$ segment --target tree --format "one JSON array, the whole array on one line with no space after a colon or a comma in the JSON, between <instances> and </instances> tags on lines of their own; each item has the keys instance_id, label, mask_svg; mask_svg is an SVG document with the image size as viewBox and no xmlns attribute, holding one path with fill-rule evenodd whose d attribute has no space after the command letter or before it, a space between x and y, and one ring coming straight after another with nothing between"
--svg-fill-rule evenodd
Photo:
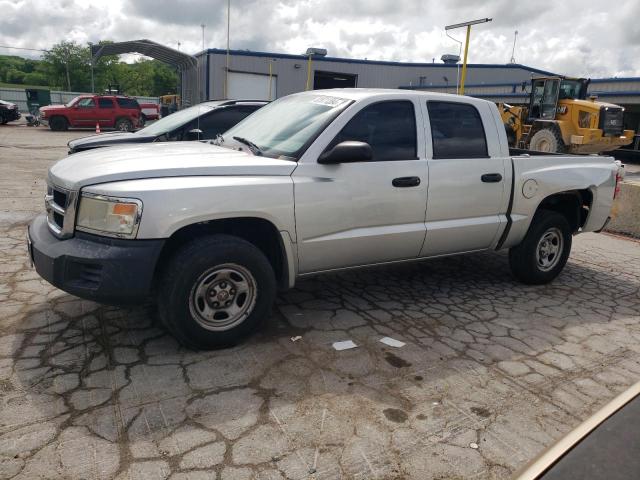
<instances>
[{"instance_id":1,"label":"tree","mask_svg":"<svg viewBox=\"0 0 640 480\"><path fill-rule=\"evenodd\" d=\"M43 60L49 72L50 78L55 83L65 85L68 91L75 90L86 91L88 86L88 82L90 71L89 49L74 42L68 42L62 41L54 46L44 54Z\"/></svg>"}]
</instances>

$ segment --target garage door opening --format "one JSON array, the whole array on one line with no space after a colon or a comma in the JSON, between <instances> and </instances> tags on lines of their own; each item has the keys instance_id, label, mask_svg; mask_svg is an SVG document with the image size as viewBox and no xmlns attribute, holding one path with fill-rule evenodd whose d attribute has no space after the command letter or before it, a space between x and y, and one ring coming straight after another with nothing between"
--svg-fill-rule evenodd
<instances>
[{"instance_id":1,"label":"garage door opening","mask_svg":"<svg viewBox=\"0 0 640 480\"><path fill-rule=\"evenodd\" d=\"M348 88L352 88L356 87L357 81L357 75L320 71L315 71L314 76L314 89Z\"/></svg>"}]
</instances>

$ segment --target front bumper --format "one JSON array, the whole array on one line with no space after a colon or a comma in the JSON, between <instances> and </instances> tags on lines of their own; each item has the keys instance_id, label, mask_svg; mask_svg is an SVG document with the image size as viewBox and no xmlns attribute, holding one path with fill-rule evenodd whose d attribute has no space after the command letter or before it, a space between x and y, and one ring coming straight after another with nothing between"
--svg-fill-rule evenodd
<instances>
[{"instance_id":1,"label":"front bumper","mask_svg":"<svg viewBox=\"0 0 640 480\"><path fill-rule=\"evenodd\" d=\"M6 120L7 121L12 121L19 120L21 117L21 113L16 109L8 109L4 110L0 113Z\"/></svg>"},{"instance_id":2,"label":"front bumper","mask_svg":"<svg viewBox=\"0 0 640 480\"><path fill-rule=\"evenodd\" d=\"M570 140L570 147L571 153L581 154L598 153L612 151L621 147L631 144L634 138L634 131L630 130L624 130L621 136L606 136L602 135L602 130L596 129L579 129L581 135L571 135Z\"/></svg>"},{"instance_id":3,"label":"front bumper","mask_svg":"<svg viewBox=\"0 0 640 480\"><path fill-rule=\"evenodd\" d=\"M78 232L72 238L61 240L55 237L48 229L45 215L39 215L28 227L28 245L32 261L38 274L47 281L58 288L79 297L103 303L120 305L134 303L148 298L152 292L154 273L159 256L164 244L165 240L128 240L114 239Z\"/></svg>"}]
</instances>

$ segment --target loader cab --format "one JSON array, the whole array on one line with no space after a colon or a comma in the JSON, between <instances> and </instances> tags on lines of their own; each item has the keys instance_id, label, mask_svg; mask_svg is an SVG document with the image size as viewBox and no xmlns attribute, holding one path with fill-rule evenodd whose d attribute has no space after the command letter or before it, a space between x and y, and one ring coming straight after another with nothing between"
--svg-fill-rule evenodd
<instances>
[{"instance_id":1,"label":"loader cab","mask_svg":"<svg viewBox=\"0 0 640 480\"><path fill-rule=\"evenodd\" d=\"M564 100L586 99L589 80L580 78L580 79L560 77L544 77L532 79L532 87L530 97L528 124L538 120L555 120L558 109L558 102Z\"/></svg>"}]
</instances>

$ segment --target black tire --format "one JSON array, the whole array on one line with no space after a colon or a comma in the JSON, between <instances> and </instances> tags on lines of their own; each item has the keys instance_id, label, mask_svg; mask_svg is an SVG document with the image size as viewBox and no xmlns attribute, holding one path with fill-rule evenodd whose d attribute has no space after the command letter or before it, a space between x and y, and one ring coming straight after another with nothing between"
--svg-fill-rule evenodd
<instances>
[{"instance_id":1,"label":"black tire","mask_svg":"<svg viewBox=\"0 0 640 480\"><path fill-rule=\"evenodd\" d=\"M0 125L4 125L4 124L8 123L9 120L5 117L4 116L0 116Z\"/></svg>"},{"instance_id":2,"label":"black tire","mask_svg":"<svg viewBox=\"0 0 640 480\"><path fill-rule=\"evenodd\" d=\"M147 121L147 118L145 114L141 114L139 123L139 127L141 128L145 126Z\"/></svg>"},{"instance_id":3,"label":"black tire","mask_svg":"<svg viewBox=\"0 0 640 480\"><path fill-rule=\"evenodd\" d=\"M529 150L553 153L563 153L567 151L567 149L557 128L543 128L534 133L529 143Z\"/></svg>"},{"instance_id":4,"label":"black tire","mask_svg":"<svg viewBox=\"0 0 640 480\"><path fill-rule=\"evenodd\" d=\"M49 121L49 126L52 131L64 131L68 130L69 124L68 126L68 122L65 117L57 116L53 116Z\"/></svg>"},{"instance_id":5,"label":"black tire","mask_svg":"<svg viewBox=\"0 0 640 480\"><path fill-rule=\"evenodd\" d=\"M533 285L549 283L559 275L568 260L572 243L572 233L567 219L562 215L556 212L548 210L539 210L534 217L527 233L520 245L509 249L509 263L513 276L522 283ZM544 236L548 239L558 238L561 243L558 247L558 252L553 256L548 252L554 250L553 240L546 244L550 247L546 249L541 243ZM544 253L548 253L546 260L549 264L545 264L545 257Z\"/></svg>"},{"instance_id":6,"label":"black tire","mask_svg":"<svg viewBox=\"0 0 640 480\"><path fill-rule=\"evenodd\" d=\"M115 129L121 131L125 132L129 132L133 131L133 123L127 118L119 118L115 123Z\"/></svg>"},{"instance_id":7,"label":"black tire","mask_svg":"<svg viewBox=\"0 0 640 480\"><path fill-rule=\"evenodd\" d=\"M270 313L276 294L276 281L273 269L267 258L257 247L242 239L228 235L218 234L198 238L181 247L170 259L161 273L158 291L158 307L161 321L169 331L184 346L195 349L211 349L234 345L258 328L260 324ZM217 288L228 286L214 277L218 272L229 268L244 271L255 289L252 297L247 293L244 300L248 304L248 309L237 323L218 330L203 327L203 317L197 312L206 309L220 313L210 304L219 298L220 293L215 294ZM234 276L227 276L230 286L229 293L234 293ZM239 293L235 298L230 298L233 302L232 308L239 304L242 294ZM207 293L201 297L197 296L201 286L207 289ZM221 322L215 319L211 322Z\"/></svg>"}]
</instances>

